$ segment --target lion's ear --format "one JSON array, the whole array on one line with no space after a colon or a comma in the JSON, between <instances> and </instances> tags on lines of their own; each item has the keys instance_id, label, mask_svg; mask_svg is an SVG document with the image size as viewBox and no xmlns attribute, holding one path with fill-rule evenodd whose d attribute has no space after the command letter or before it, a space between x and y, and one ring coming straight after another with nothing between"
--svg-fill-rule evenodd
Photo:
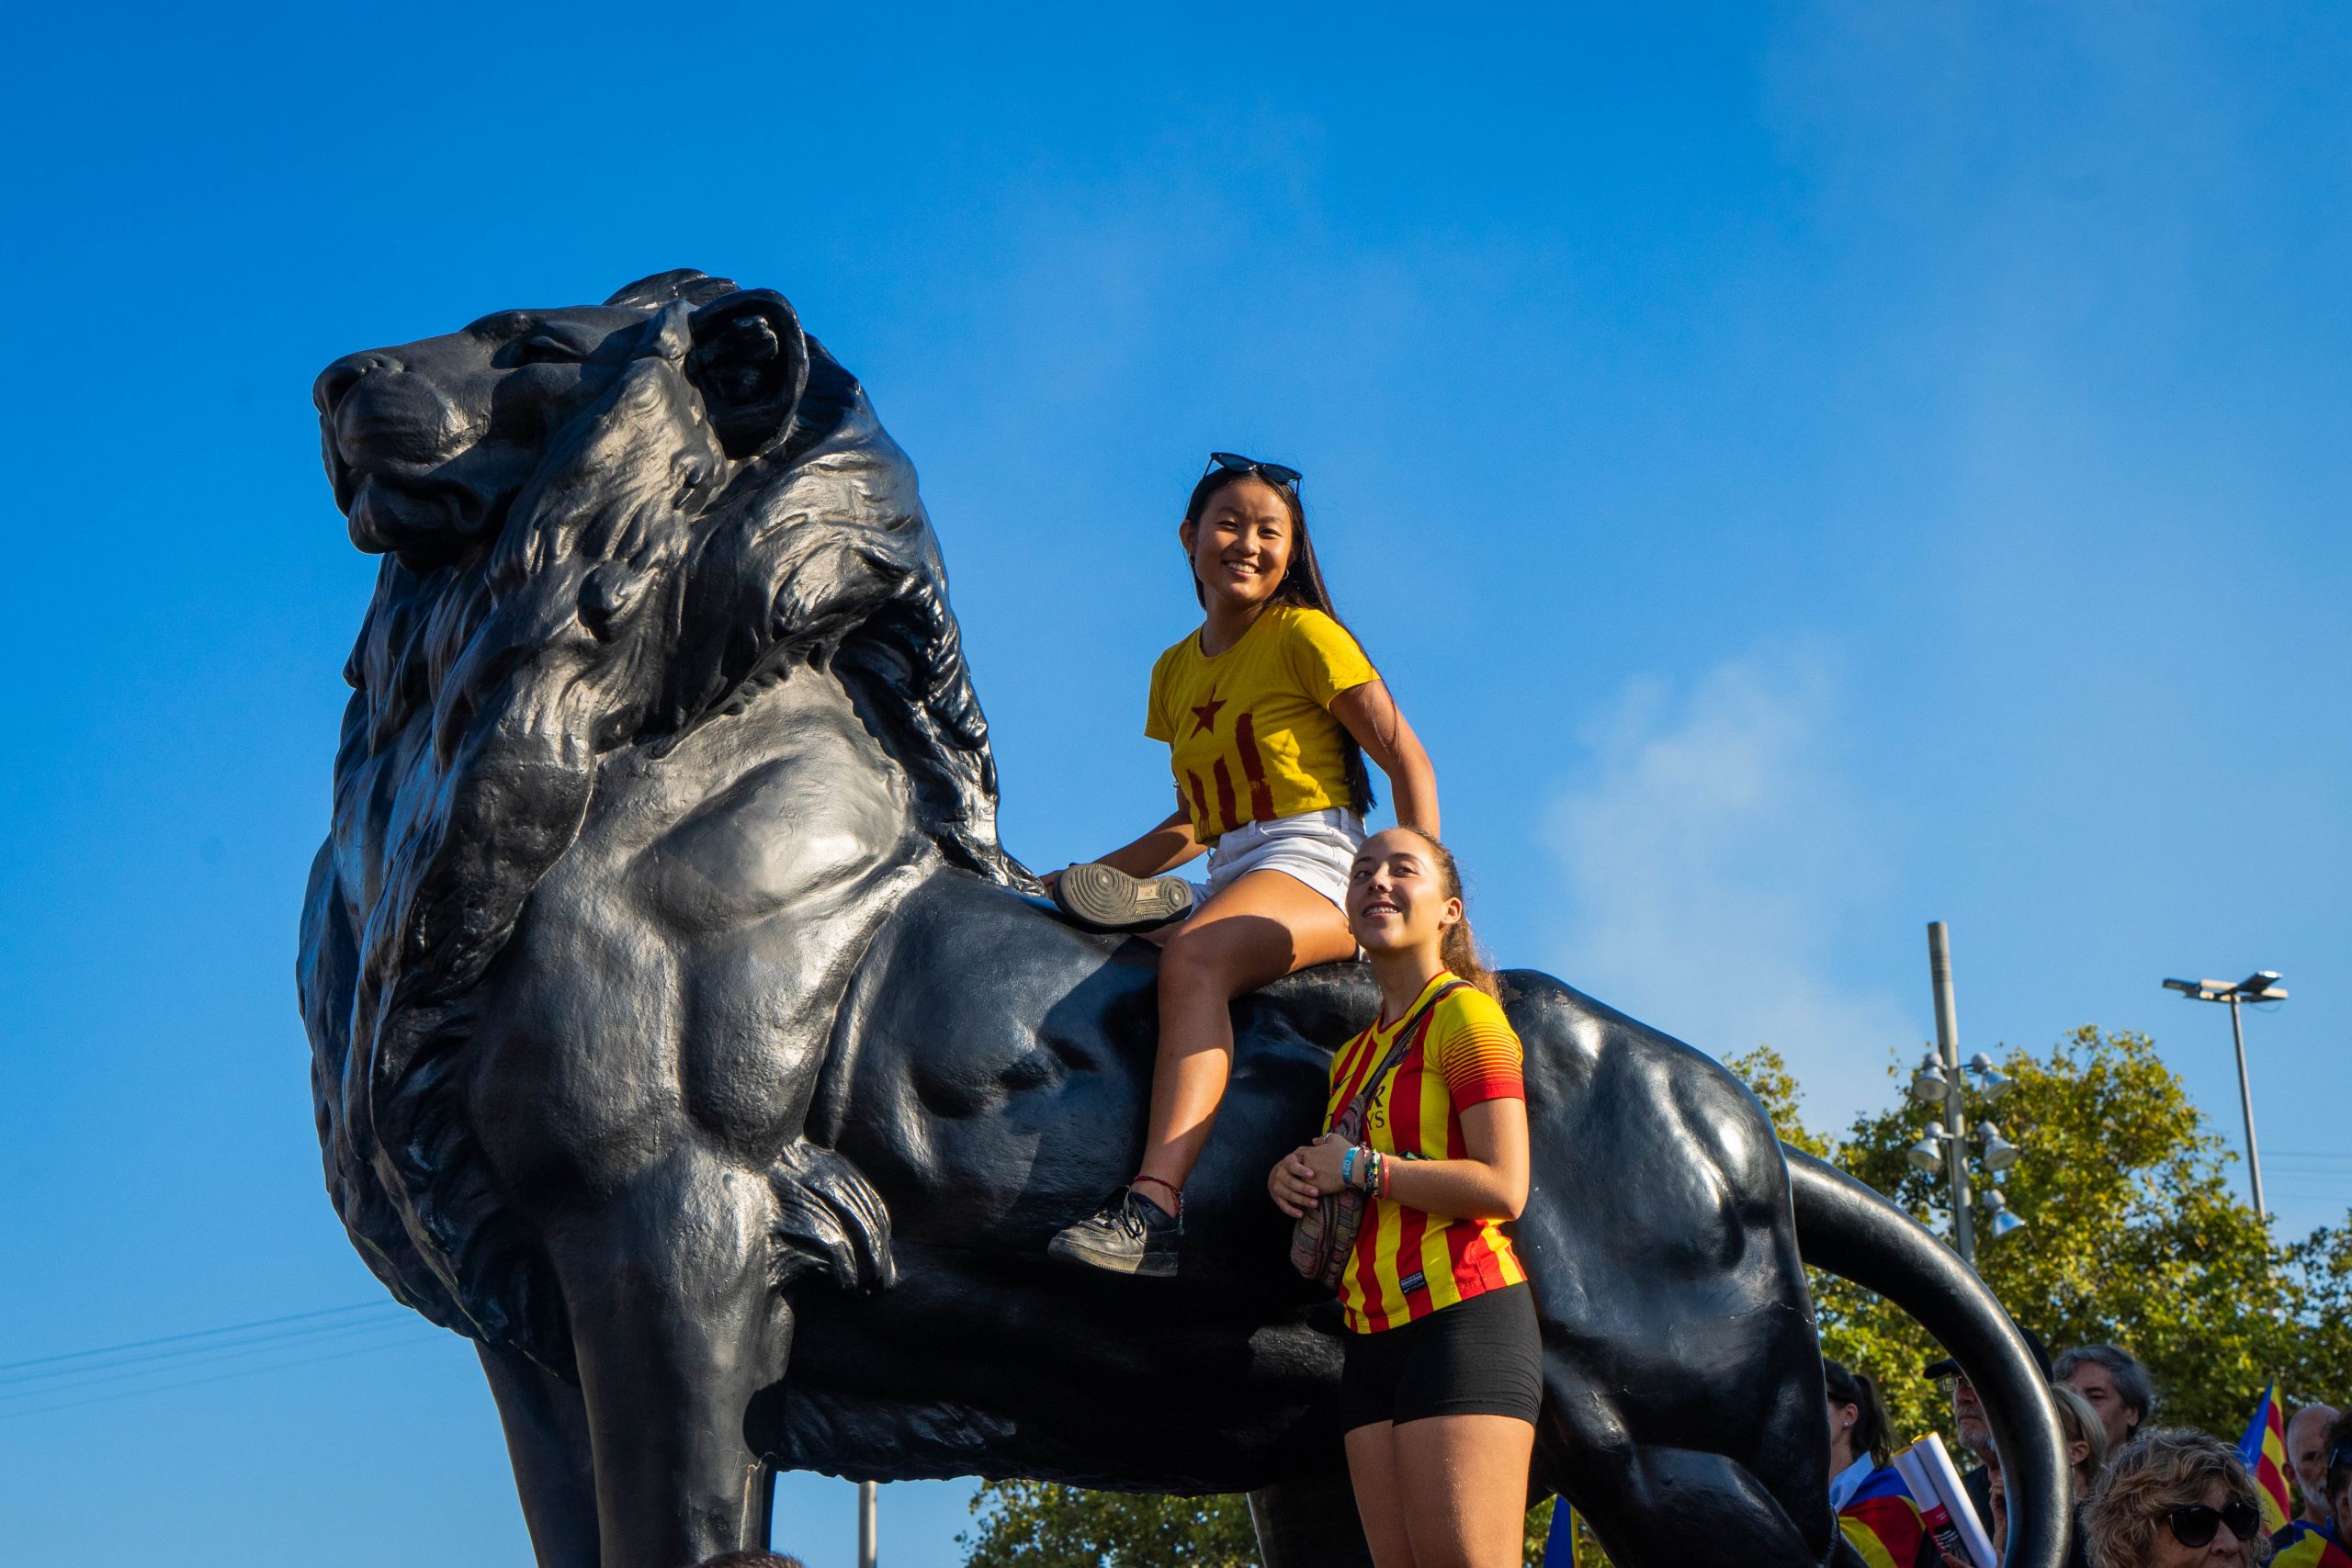
<instances>
[{"instance_id":1,"label":"lion's ear","mask_svg":"<svg viewBox=\"0 0 2352 1568\"><path fill-rule=\"evenodd\" d=\"M729 457L740 460L757 454L781 438L788 429L808 378L808 350L795 310L782 296L769 289L731 292L696 309L689 319L693 345L685 360L685 374L700 391L715 433Z\"/></svg>"}]
</instances>

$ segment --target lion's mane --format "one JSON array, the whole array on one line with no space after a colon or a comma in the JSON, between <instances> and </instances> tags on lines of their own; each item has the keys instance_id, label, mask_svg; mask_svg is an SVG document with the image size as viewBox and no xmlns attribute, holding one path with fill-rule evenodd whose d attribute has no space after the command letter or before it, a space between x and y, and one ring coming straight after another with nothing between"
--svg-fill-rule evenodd
<instances>
[{"instance_id":1,"label":"lion's mane","mask_svg":"<svg viewBox=\"0 0 2352 1568\"><path fill-rule=\"evenodd\" d=\"M361 1253L399 1298L442 1325L567 1369L570 1342L553 1278L479 1158L456 1090L476 1021L478 984L513 931L528 895L580 833L602 761L626 748L662 754L693 728L741 710L756 688L800 664L832 672L911 783L916 817L947 861L996 881L1026 882L995 840L995 768L910 463L880 427L859 383L810 338L807 388L783 439L740 468L726 459L684 373L691 309L735 290L726 280L679 272L644 280L606 301L652 311L643 347L603 398L549 439L542 463L495 534L465 558L421 567L387 556L345 674L354 690L334 771L336 833L317 859L305 905L300 987L313 1049L314 1100L331 1196Z\"/></svg>"}]
</instances>

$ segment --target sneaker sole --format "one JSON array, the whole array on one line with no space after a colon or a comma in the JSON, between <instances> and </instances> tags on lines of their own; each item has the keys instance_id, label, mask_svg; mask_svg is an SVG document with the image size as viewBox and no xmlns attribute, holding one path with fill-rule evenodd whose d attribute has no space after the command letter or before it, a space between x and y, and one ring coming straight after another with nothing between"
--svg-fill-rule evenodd
<instances>
[{"instance_id":1,"label":"sneaker sole","mask_svg":"<svg viewBox=\"0 0 2352 1568\"><path fill-rule=\"evenodd\" d=\"M1090 863L1069 866L1057 880L1053 895L1056 904L1075 921L1103 931L1126 931L1151 929L1185 918L1194 906L1191 885L1173 877L1137 879L1107 865Z\"/></svg>"},{"instance_id":2,"label":"sneaker sole","mask_svg":"<svg viewBox=\"0 0 2352 1568\"><path fill-rule=\"evenodd\" d=\"M1178 1272L1177 1260L1171 1257L1145 1255L1138 1257L1097 1252L1062 1235L1057 1235L1048 1243L1047 1255L1060 1261L1124 1276L1149 1278L1174 1278Z\"/></svg>"}]
</instances>

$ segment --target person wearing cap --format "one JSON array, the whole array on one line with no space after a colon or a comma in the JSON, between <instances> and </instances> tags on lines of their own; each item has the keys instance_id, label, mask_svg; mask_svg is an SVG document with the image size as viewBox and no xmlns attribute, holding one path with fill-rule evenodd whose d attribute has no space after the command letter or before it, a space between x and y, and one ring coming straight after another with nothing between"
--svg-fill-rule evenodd
<instances>
[{"instance_id":1,"label":"person wearing cap","mask_svg":"<svg viewBox=\"0 0 2352 1568\"><path fill-rule=\"evenodd\" d=\"M2110 1455L2119 1455L2140 1427L2155 1415L2157 1400L2150 1376L2143 1365L2127 1350L2113 1345L2095 1345L2072 1348L2056 1358L2051 1381L2066 1383L2081 1393L2099 1415L2108 1430Z\"/></svg>"},{"instance_id":2,"label":"person wearing cap","mask_svg":"<svg viewBox=\"0 0 2352 1568\"><path fill-rule=\"evenodd\" d=\"M1992 1498L1996 1472L1993 1437L1984 1406L1971 1382L1954 1359L1947 1357L1924 1366L1922 1375L1944 1384L1951 1404L1955 1441L1977 1460L1979 1464L1962 1476L1962 1487L1989 1539L1996 1522ZM2051 1381L2052 1367L2044 1343L2030 1328L2016 1325L2045 1382Z\"/></svg>"}]
</instances>

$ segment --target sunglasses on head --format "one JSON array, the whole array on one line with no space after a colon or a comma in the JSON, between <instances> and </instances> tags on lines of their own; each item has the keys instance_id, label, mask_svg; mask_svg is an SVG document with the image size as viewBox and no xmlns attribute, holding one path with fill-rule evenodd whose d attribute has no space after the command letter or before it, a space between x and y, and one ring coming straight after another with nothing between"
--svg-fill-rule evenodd
<instances>
[{"instance_id":1,"label":"sunglasses on head","mask_svg":"<svg viewBox=\"0 0 2352 1568\"><path fill-rule=\"evenodd\" d=\"M2255 1505L2240 1500L2233 1500L2218 1508L2201 1504L2181 1506L2167 1510L2165 1517L2173 1536L2181 1545L2193 1549L2207 1546L2215 1539L2219 1526L2227 1525L2235 1539L2243 1543L2254 1540L2260 1527L2260 1515Z\"/></svg>"},{"instance_id":2,"label":"sunglasses on head","mask_svg":"<svg viewBox=\"0 0 2352 1568\"><path fill-rule=\"evenodd\" d=\"M1283 465L1258 461L1238 454L1224 452L1212 452L1203 476L1221 470L1239 476L1255 477L1295 492L1302 478L1300 471Z\"/></svg>"}]
</instances>

